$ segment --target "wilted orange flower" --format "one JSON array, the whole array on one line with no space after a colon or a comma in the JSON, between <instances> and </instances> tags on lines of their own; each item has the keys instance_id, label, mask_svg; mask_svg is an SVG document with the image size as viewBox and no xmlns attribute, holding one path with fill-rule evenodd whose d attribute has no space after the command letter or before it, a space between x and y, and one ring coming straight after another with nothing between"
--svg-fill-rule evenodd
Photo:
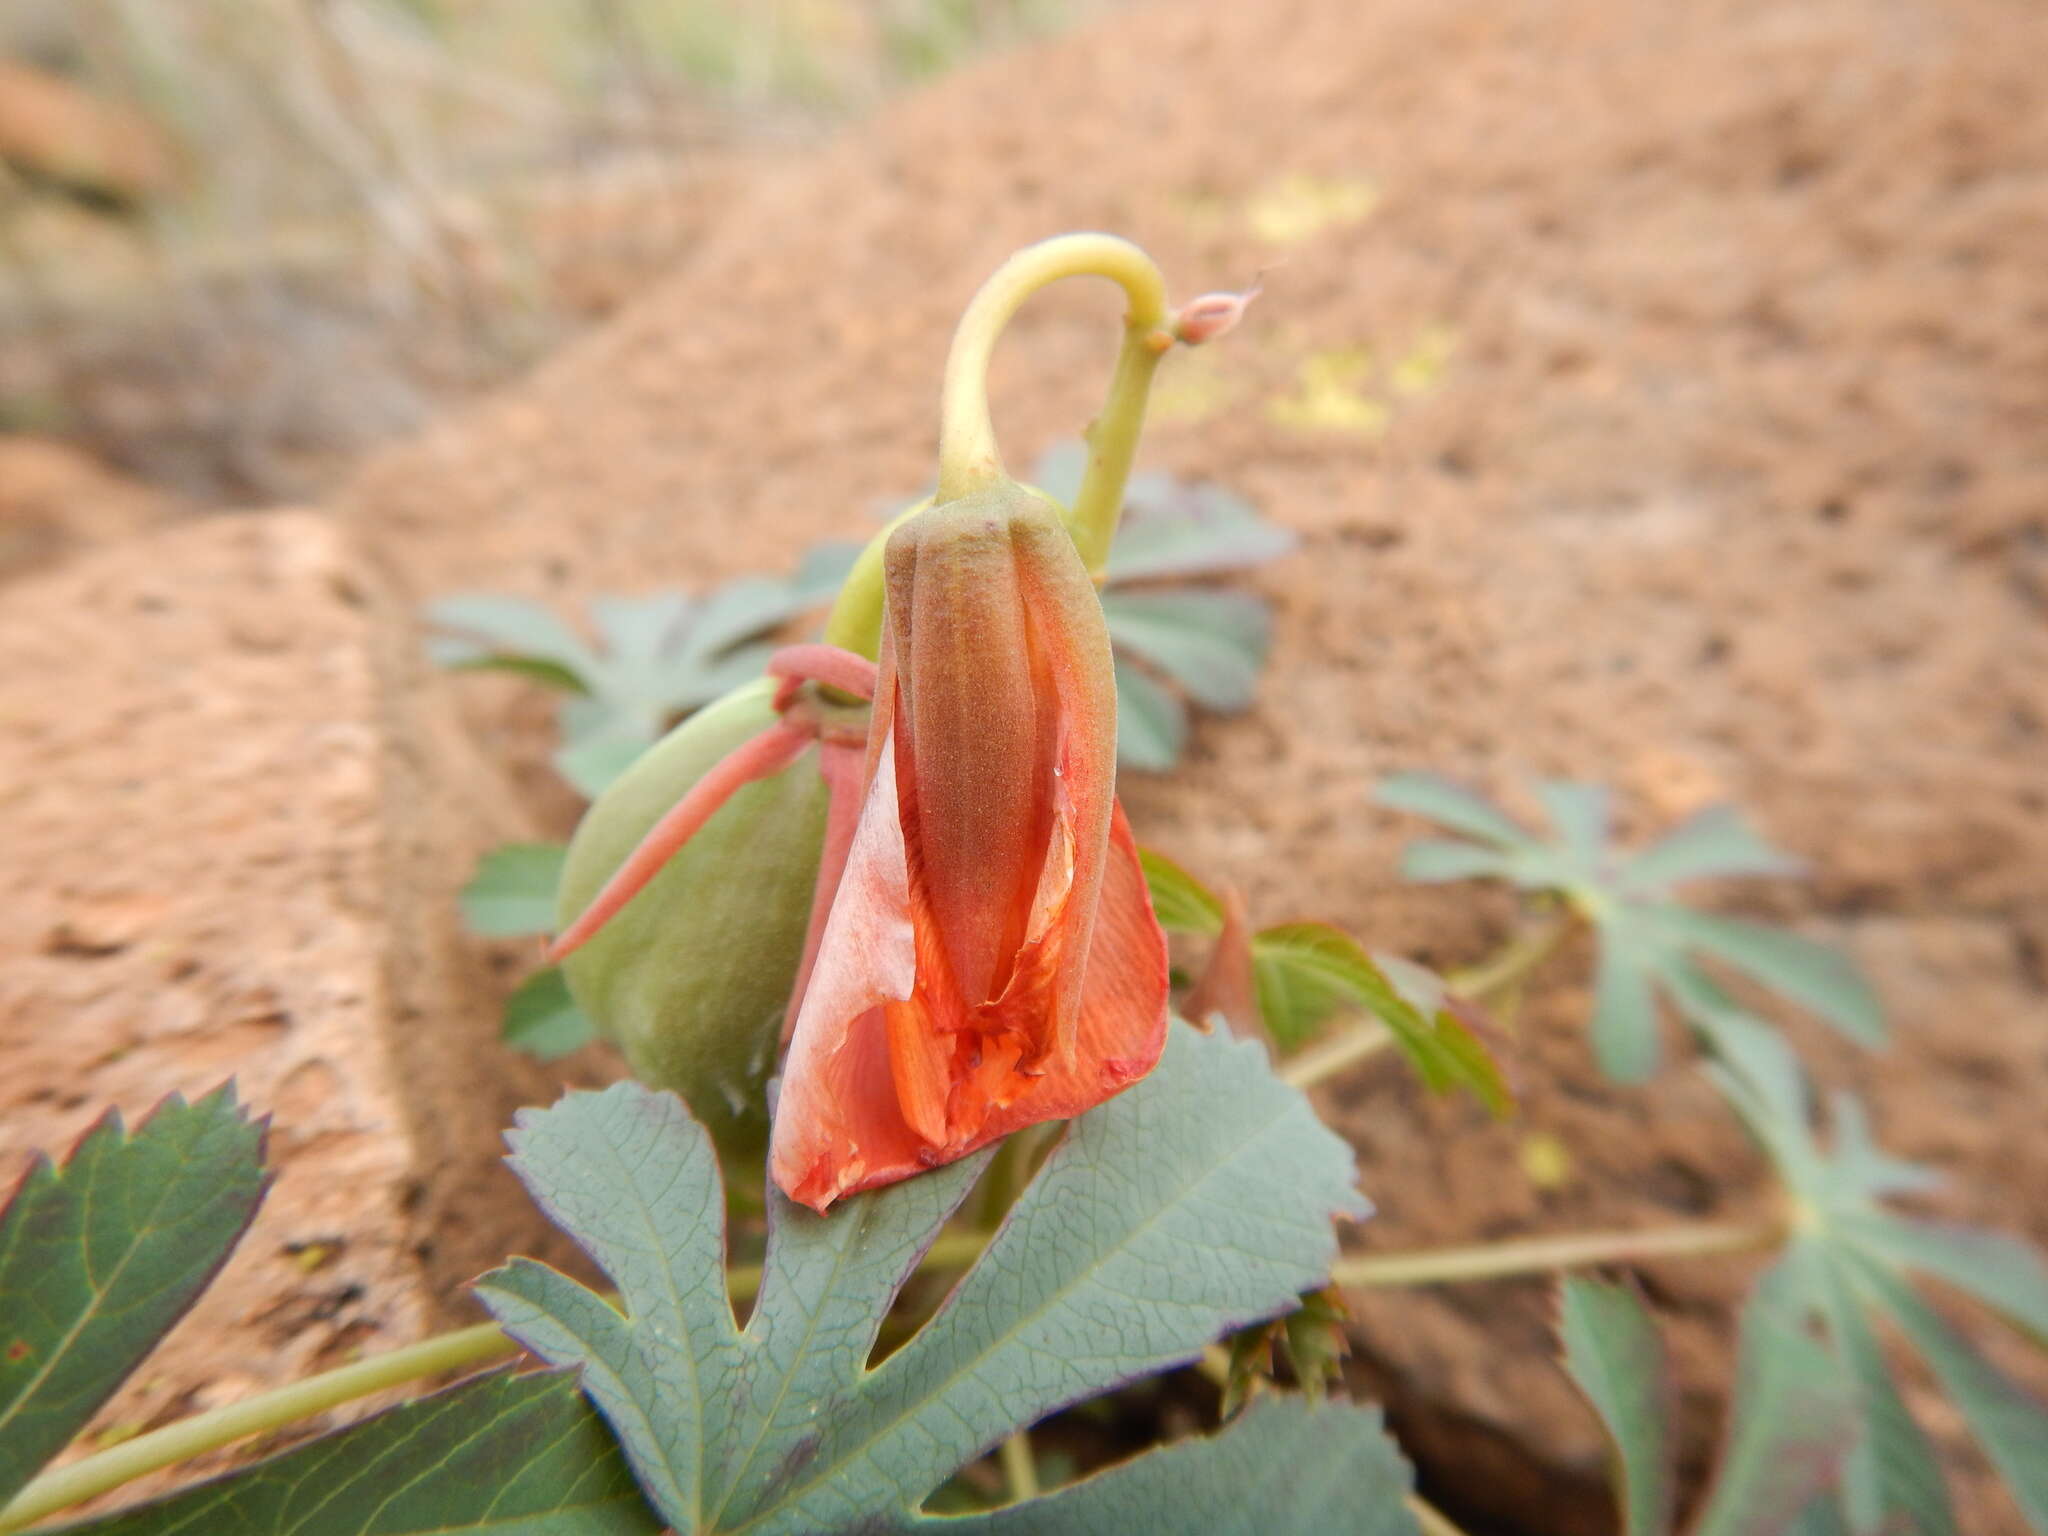
<instances>
[{"instance_id":1,"label":"wilted orange flower","mask_svg":"<svg viewBox=\"0 0 2048 1536\"><path fill-rule=\"evenodd\" d=\"M869 740L866 795L800 1002L774 1120L770 1168L789 1197L823 1212L835 1199L953 1160L1025 1125L1079 1113L1140 1079L1157 1061L1166 1034L1167 956L1130 831L1114 798L1116 696L1108 635L1093 582L1048 504L1012 485L933 508L905 524L888 543L884 637Z\"/></svg>"}]
</instances>

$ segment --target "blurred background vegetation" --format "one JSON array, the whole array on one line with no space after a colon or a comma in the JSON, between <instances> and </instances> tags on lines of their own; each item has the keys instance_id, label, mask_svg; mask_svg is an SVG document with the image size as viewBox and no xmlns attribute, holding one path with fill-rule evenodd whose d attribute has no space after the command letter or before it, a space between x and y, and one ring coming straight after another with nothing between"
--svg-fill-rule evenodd
<instances>
[{"instance_id":1,"label":"blurred background vegetation","mask_svg":"<svg viewBox=\"0 0 2048 1536\"><path fill-rule=\"evenodd\" d=\"M769 161L976 54L1064 27L1114 0L5 0L0 6L0 432L66 437L131 474L196 501L273 502L313 496L373 444L419 425L439 406L502 378L611 308L714 231L733 194Z\"/></svg>"}]
</instances>

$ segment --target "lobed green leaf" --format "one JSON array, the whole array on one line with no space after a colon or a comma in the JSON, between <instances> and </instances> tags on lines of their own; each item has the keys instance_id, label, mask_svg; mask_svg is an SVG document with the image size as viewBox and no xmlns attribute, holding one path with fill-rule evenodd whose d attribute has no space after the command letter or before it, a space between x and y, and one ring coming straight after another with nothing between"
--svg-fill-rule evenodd
<instances>
[{"instance_id":1,"label":"lobed green leaf","mask_svg":"<svg viewBox=\"0 0 2048 1536\"><path fill-rule=\"evenodd\" d=\"M966 1518L920 1518L910 1528L924 1536L1230 1536L1414 1536L1418 1528L1404 1501L1413 1475L1385 1435L1379 1411L1338 1402L1314 1406L1295 1396L1266 1396L1255 1402L1216 1435L1154 1450L1055 1492L990 1513Z\"/></svg>"},{"instance_id":2,"label":"lobed green leaf","mask_svg":"<svg viewBox=\"0 0 2048 1536\"><path fill-rule=\"evenodd\" d=\"M1666 1536L1672 1525L1676 1500L1676 1474L1670 1427L1674 1393L1661 1343L1647 1310L1629 1287L1567 1274L1562 1281L1559 1330L1567 1371L1600 1416L1618 1456L1624 1536Z\"/></svg>"},{"instance_id":3,"label":"lobed green leaf","mask_svg":"<svg viewBox=\"0 0 2048 1536\"><path fill-rule=\"evenodd\" d=\"M1117 754L1121 767L1138 771L1163 772L1171 769L1178 761L1186 741L1188 725L1183 705L1135 666L1120 657L1113 662L1117 697Z\"/></svg>"},{"instance_id":4,"label":"lobed green leaf","mask_svg":"<svg viewBox=\"0 0 2048 1536\"><path fill-rule=\"evenodd\" d=\"M945 1477L1023 1423L1124 1380L1190 1359L1230 1326L1285 1310L1326 1275L1335 1253L1331 1214L1362 1215L1348 1147L1319 1123L1301 1095L1270 1075L1260 1045L1175 1026L1160 1065L1142 1082L1072 1124L975 1266L921 1332L870 1371L866 1361L889 1300L987 1160L984 1153L812 1215L771 1194L770 1239L760 1291L746 1330L737 1330L722 1284L721 1189L708 1138L675 1100L626 1083L522 1116L515 1166L540 1201L619 1284L624 1312L543 1266L520 1260L486 1278L479 1293L513 1334L554 1364L576 1364L658 1509L682 1530L777 1532L898 1529Z\"/></svg>"},{"instance_id":5,"label":"lobed green leaf","mask_svg":"<svg viewBox=\"0 0 2048 1536\"><path fill-rule=\"evenodd\" d=\"M1831 1484L1856 1437L1855 1394L1828 1349L1807 1326L1808 1308L1784 1279L1785 1271L1772 1271L1761 1280L1743 1311L1730 1423L1717 1476L1692 1536L1772 1536L1795 1525Z\"/></svg>"}]
</instances>

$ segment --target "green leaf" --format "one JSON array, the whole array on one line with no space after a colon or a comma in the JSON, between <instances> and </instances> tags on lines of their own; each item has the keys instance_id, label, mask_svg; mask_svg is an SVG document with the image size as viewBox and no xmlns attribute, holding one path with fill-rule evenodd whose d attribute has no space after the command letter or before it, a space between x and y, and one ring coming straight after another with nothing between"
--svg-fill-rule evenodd
<instances>
[{"instance_id":1,"label":"green leaf","mask_svg":"<svg viewBox=\"0 0 2048 1536\"><path fill-rule=\"evenodd\" d=\"M1660 1019L1653 986L1658 957L1648 934L1629 916L1616 913L1601 925L1596 964L1593 1010L1590 1031L1595 1054L1603 1072L1617 1083L1642 1083L1653 1075L1661 1058Z\"/></svg>"},{"instance_id":2,"label":"green leaf","mask_svg":"<svg viewBox=\"0 0 2048 1536\"><path fill-rule=\"evenodd\" d=\"M2048 1413L1987 1362L1913 1292L1912 1288L1883 1265L1857 1262L1858 1283L1892 1317L1927 1362L1976 1435L2035 1531L2048 1533Z\"/></svg>"},{"instance_id":3,"label":"green leaf","mask_svg":"<svg viewBox=\"0 0 2048 1536\"><path fill-rule=\"evenodd\" d=\"M1944 1481L1932 1444L1911 1416L1892 1381L1888 1362L1839 1259L1828 1251L1825 1239L1808 1239L1818 1247L1821 1299L1835 1347L1853 1376L1860 1407L1859 1434L1844 1466L1840 1499L1854 1536L1955 1536L1955 1524Z\"/></svg>"},{"instance_id":4,"label":"green leaf","mask_svg":"<svg viewBox=\"0 0 2048 1536\"><path fill-rule=\"evenodd\" d=\"M1758 875L1794 876L1805 872L1802 862L1774 848L1757 835L1735 807L1718 804L1702 810L1629 858L1622 875L1628 887L1643 895L1661 895L1674 885L1701 878Z\"/></svg>"},{"instance_id":5,"label":"green leaf","mask_svg":"<svg viewBox=\"0 0 2048 1536\"><path fill-rule=\"evenodd\" d=\"M1489 1052L1454 1011L1440 981L1424 969L1396 959L1369 955L1352 938L1331 925L1311 922L1273 926L1253 936L1254 980L1263 1022L1284 1049L1300 1043L1334 1012L1347 1005L1361 1008L1383 1023L1430 1090L1441 1092L1456 1086L1469 1087L1495 1114L1506 1114L1513 1101Z\"/></svg>"},{"instance_id":6,"label":"green leaf","mask_svg":"<svg viewBox=\"0 0 2048 1536\"><path fill-rule=\"evenodd\" d=\"M676 591L592 598L589 608L601 645L587 644L543 606L530 600L487 594L467 594L440 601L429 610L430 652L444 665L512 670L570 691L559 712L564 745L556 766L584 793L594 796L636 755L683 716L760 674L772 649L768 633L818 601L819 562L813 558L794 581L757 576L741 577L697 599Z\"/></svg>"},{"instance_id":7,"label":"green leaf","mask_svg":"<svg viewBox=\"0 0 2048 1536\"><path fill-rule=\"evenodd\" d=\"M1428 1086L1439 1093L1461 1085L1473 1092L1496 1119L1506 1119L1515 1111L1515 1094L1500 1063L1482 1030L1487 1020L1480 1008L1454 994L1445 980L1428 968L1392 954L1376 953L1371 957L1402 997L1433 1026L1433 1048L1427 1052L1428 1062L1415 1061Z\"/></svg>"},{"instance_id":8,"label":"green leaf","mask_svg":"<svg viewBox=\"0 0 2048 1536\"><path fill-rule=\"evenodd\" d=\"M1654 908L1657 923L1672 938L1724 961L1765 986L1821 1016L1864 1045L1883 1044L1886 1030L1876 998L1853 965L1835 950L1785 931L1720 915L1699 913L1672 904Z\"/></svg>"},{"instance_id":9,"label":"green leaf","mask_svg":"<svg viewBox=\"0 0 2048 1536\"><path fill-rule=\"evenodd\" d=\"M60 1170L38 1157L0 1219L0 1449L0 1505L73 1438L206 1286L250 1222L268 1183L262 1164L263 1125L247 1119L228 1084L189 1105L175 1094L161 1103L131 1135L111 1112L91 1129Z\"/></svg>"},{"instance_id":10,"label":"green leaf","mask_svg":"<svg viewBox=\"0 0 2048 1536\"><path fill-rule=\"evenodd\" d=\"M1664 1353L1647 1310L1628 1287L1566 1275L1560 1301L1560 1331L1567 1371L1599 1415L1618 1454L1625 1536L1663 1536L1670 1530L1675 1507L1676 1479L1670 1428L1673 1394Z\"/></svg>"},{"instance_id":11,"label":"green leaf","mask_svg":"<svg viewBox=\"0 0 2048 1536\"><path fill-rule=\"evenodd\" d=\"M921 1519L910 1529L933 1536L1192 1536L1415 1536L1417 1524L1404 1503L1413 1476L1383 1432L1379 1411L1347 1404L1311 1405L1296 1396L1266 1396L1255 1402L1214 1437L1189 1440L1151 1451L1066 1488L992 1513L960 1519Z\"/></svg>"},{"instance_id":12,"label":"green leaf","mask_svg":"<svg viewBox=\"0 0 2048 1536\"><path fill-rule=\"evenodd\" d=\"M452 668L512 671L569 692L584 692L597 664L592 649L545 606L530 599L491 593L463 593L446 597L429 606L425 619L431 630L426 647L435 663Z\"/></svg>"},{"instance_id":13,"label":"green leaf","mask_svg":"<svg viewBox=\"0 0 2048 1536\"><path fill-rule=\"evenodd\" d=\"M1771 1536L1792 1526L1832 1481L1856 1435L1855 1398L1835 1359L1809 1328L1805 1303L1787 1293L1789 1271L1775 1270L1761 1280L1743 1312L1731 1416L1718 1473L1693 1536Z\"/></svg>"},{"instance_id":14,"label":"green leaf","mask_svg":"<svg viewBox=\"0 0 2048 1536\"><path fill-rule=\"evenodd\" d=\"M662 1529L639 1492L616 1443L570 1379L557 1374L493 1374L398 1407L232 1474L119 1514L64 1528L69 1536L417 1536L464 1532L503 1536L656 1536Z\"/></svg>"},{"instance_id":15,"label":"green leaf","mask_svg":"<svg viewBox=\"0 0 2048 1536\"><path fill-rule=\"evenodd\" d=\"M470 931L486 937L519 937L548 934L554 930L556 892L567 850L563 844L509 844L487 852L460 896L460 907Z\"/></svg>"},{"instance_id":16,"label":"green leaf","mask_svg":"<svg viewBox=\"0 0 2048 1536\"><path fill-rule=\"evenodd\" d=\"M1218 934L1224 925L1225 912L1221 899L1182 866L1154 849L1140 847L1139 857L1158 922L1166 931L1204 935Z\"/></svg>"},{"instance_id":17,"label":"green leaf","mask_svg":"<svg viewBox=\"0 0 2048 1536\"><path fill-rule=\"evenodd\" d=\"M1545 780L1536 785L1537 796L1560 839L1562 848L1573 863L1596 877L1605 854L1609 834L1611 794L1604 786L1560 780Z\"/></svg>"},{"instance_id":18,"label":"green leaf","mask_svg":"<svg viewBox=\"0 0 2048 1536\"><path fill-rule=\"evenodd\" d=\"M1415 883L1445 883L1477 878L1513 879L1517 868L1515 861L1495 849L1456 840L1423 840L1409 845L1404 849L1400 868L1402 879Z\"/></svg>"},{"instance_id":19,"label":"green leaf","mask_svg":"<svg viewBox=\"0 0 2048 1536\"><path fill-rule=\"evenodd\" d=\"M575 1001L559 966L548 966L534 973L507 999L501 1029L501 1041L544 1062L557 1059L596 1039L596 1027Z\"/></svg>"},{"instance_id":20,"label":"green leaf","mask_svg":"<svg viewBox=\"0 0 2048 1536\"><path fill-rule=\"evenodd\" d=\"M1326 1275L1335 1253L1332 1214L1363 1215L1348 1147L1321 1125L1301 1095L1272 1076L1261 1045L1174 1026L1159 1067L1125 1093L1072 1122L983 1255L927 1325L871 1371L866 1366L880 1320L914 1261L987 1163L987 1152L841 1203L825 1218L794 1207L771 1190L770 1235L761 1286L746 1330L737 1330L723 1284L722 1193L709 1139L674 1099L628 1083L522 1115L514 1166L544 1206L618 1284L625 1310L530 1260L516 1262L481 1281L479 1294L510 1331L552 1364L582 1364L585 1384L619 1436L650 1499L681 1530L757 1533L897 1528L950 1473L1023 1424L1123 1381L1191 1359L1230 1326L1284 1311Z\"/></svg>"},{"instance_id":21,"label":"green leaf","mask_svg":"<svg viewBox=\"0 0 2048 1536\"><path fill-rule=\"evenodd\" d=\"M640 734L596 736L567 743L553 754L552 763L566 781L587 799L595 800L643 756L648 752L650 743Z\"/></svg>"},{"instance_id":22,"label":"green leaf","mask_svg":"<svg viewBox=\"0 0 2048 1536\"><path fill-rule=\"evenodd\" d=\"M1993 1309L2044 1346L2048 1346L2048 1270L2035 1250L2010 1236L1951 1224L1873 1214L1843 1218L1838 1224L1843 1236L1883 1261L1923 1272L1958 1288Z\"/></svg>"},{"instance_id":23,"label":"green leaf","mask_svg":"<svg viewBox=\"0 0 2048 1536\"><path fill-rule=\"evenodd\" d=\"M1250 708L1270 641L1270 619L1265 603L1250 594L1198 588L1104 593L1103 606L1113 644L1154 664L1202 706L1225 714Z\"/></svg>"},{"instance_id":24,"label":"green leaf","mask_svg":"<svg viewBox=\"0 0 2048 1536\"><path fill-rule=\"evenodd\" d=\"M1349 936L1326 924L1294 924L1263 931L1252 938L1256 995L1262 1022L1284 1050L1306 1042L1325 1021L1346 1007L1367 1007L1354 983L1360 981L1392 999L1397 1011L1407 1011L1394 990Z\"/></svg>"},{"instance_id":25,"label":"green leaf","mask_svg":"<svg viewBox=\"0 0 2048 1536\"><path fill-rule=\"evenodd\" d=\"M1500 808L1484 798L1444 777L1418 772L1395 775L1381 781L1373 790L1373 798L1384 807L1426 817L1450 828L1514 852L1537 850L1541 845Z\"/></svg>"},{"instance_id":26,"label":"green leaf","mask_svg":"<svg viewBox=\"0 0 2048 1536\"><path fill-rule=\"evenodd\" d=\"M1247 503L1214 485L1176 486L1160 477L1134 477L1123 517L1107 563L1107 582L1112 586L1141 581L1216 575L1265 563L1291 551L1297 541L1290 531L1261 518Z\"/></svg>"},{"instance_id":27,"label":"green leaf","mask_svg":"<svg viewBox=\"0 0 2048 1536\"><path fill-rule=\"evenodd\" d=\"M1123 767L1139 771L1164 772L1174 767L1185 745L1188 727L1185 711L1181 703L1129 662L1119 658L1113 663L1117 693L1118 763Z\"/></svg>"}]
</instances>

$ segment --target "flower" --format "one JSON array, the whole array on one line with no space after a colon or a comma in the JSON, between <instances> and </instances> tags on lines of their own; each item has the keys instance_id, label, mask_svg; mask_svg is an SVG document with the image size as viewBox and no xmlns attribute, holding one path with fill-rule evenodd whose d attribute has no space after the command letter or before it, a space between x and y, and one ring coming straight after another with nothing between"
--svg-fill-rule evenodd
<instances>
[{"instance_id":1,"label":"flower","mask_svg":"<svg viewBox=\"0 0 2048 1536\"><path fill-rule=\"evenodd\" d=\"M770 1172L789 1197L822 1212L839 1198L958 1158L1028 1124L1074 1115L1126 1088L1152 1068L1165 1042L1167 955L1128 825L1114 799L1116 693L1106 626L1089 574L1049 504L1011 483L922 512L888 541L882 654L868 739L865 796L801 999L773 1119Z\"/></svg>"}]
</instances>

